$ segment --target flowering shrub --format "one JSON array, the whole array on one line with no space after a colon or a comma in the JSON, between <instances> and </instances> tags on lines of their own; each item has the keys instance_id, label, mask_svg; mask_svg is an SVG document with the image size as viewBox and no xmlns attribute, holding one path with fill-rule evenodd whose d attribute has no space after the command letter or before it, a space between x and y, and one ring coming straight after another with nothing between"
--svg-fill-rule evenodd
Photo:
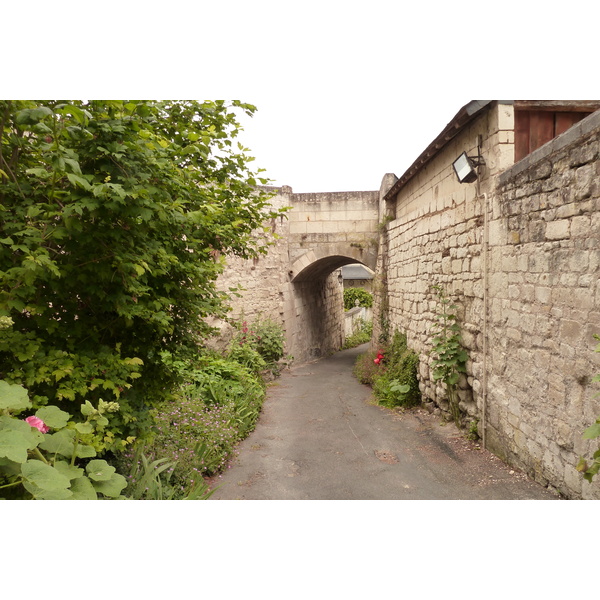
<instances>
[{"instance_id":1,"label":"flowering shrub","mask_svg":"<svg viewBox=\"0 0 600 600\"><path fill-rule=\"evenodd\" d=\"M353 368L353 375L362 383L368 385L372 385L376 375L380 370L379 365L375 361L377 358L377 353L373 351L369 351L358 356Z\"/></svg>"},{"instance_id":2,"label":"flowering shrub","mask_svg":"<svg viewBox=\"0 0 600 600\"><path fill-rule=\"evenodd\" d=\"M155 434L153 440L135 453L131 450L123 460L123 468L131 472L126 493L136 495L144 492L151 493L151 489L145 490L141 484L144 477L164 498L165 490L172 490L174 500L183 497L189 488L202 486L203 476L210 476L222 470L235 451L236 444L252 430L258 418L265 394L265 383L248 368L232 359L208 352L198 358L193 366L189 364L181 371L187 379L181 386L177 396L173 401L160 404L155 412ZM160 474L162 484L158 484L155 477L146 477L152 463L157 470L165 467ZM156 461L164 461L160 466Z\"/></svg>"},{"instance_id":3,"label":"flowering shrub","mask_svg":"<svg viewBox=\"0 0 600 600\"><path fill-rule=\"evenodd\" d=\"M0 498L13 499L82 499L119 498L127 482L106 460L96 458L96 451L93 445L85 442L94 433L101 434L108 421L104 415L119 410L118 403L100 401L97 409L88 401L80 408L85 419L82 423L73 421L70 414L52 405L39 408L36 413L23 419L16 416L31 409L32 405L27 392L22 386L0 380Z\"/></svg>"},{"instance_id":4,"label":"flowering shrub","mask_svg":"<svg viewBox=\"0 0 600 600\"><path fill-rule=\"evenodd\" d=\"M419 363L419 358L417 354L408 348L406 335L396 331L393 336L390 344L385 351L385 358L382 350L379 354L379 364L381 368L373 379L373 389L379 403L390 408L397 406L403 406L407 407L415 405L420 401L420 394L417 377L417 367Z\"/></svg>"},{"instance_id":5,"label":"flowering shrub","mask_svg":"<svg viewBox=\"0 0 600 600\"><path fill-rule=\"evenodd\" d=\"M376 352L372 351L359 356L354 366L353 373L361 383L371 385L375 396L380 404L391 408L398 406L413 406L419 402L420 396L417 377L418 355L407 347L406 335L395 331L391 344Z\"/></svg>"}]
</instances>

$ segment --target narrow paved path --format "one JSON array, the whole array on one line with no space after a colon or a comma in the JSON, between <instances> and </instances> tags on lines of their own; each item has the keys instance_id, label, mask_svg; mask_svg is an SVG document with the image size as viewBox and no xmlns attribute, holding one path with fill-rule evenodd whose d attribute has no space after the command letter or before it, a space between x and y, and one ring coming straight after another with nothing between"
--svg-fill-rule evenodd
<instances>
[{"instance_id":1,"label":"narrow paved path","mask_svg":"<svg viewBox=\"0 0 600 600\"><path fill-rule=\"evenodd\" d=\"M210 499L296 499L360 499L364 500L389 499L556 499L551 493L465 438L453 424L442 424L439 419L421 408L402 412L382 408L373 404L370 388L359 383L351 374L355 358L367 348L364 346L340 352L331 357L296 367L286 372L270 387L256 429L238 446L239 453L224 473L212 482L218 488Z\"/></svg>"}]
</instances>

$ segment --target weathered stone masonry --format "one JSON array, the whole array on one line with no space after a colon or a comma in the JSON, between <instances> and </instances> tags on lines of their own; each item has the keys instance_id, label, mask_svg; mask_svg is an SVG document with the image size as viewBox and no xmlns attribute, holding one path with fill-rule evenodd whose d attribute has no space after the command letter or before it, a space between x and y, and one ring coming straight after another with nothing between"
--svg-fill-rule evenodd
<instances>
[{"instance_id":1,"label":"weathered stone masonry","mask_svg":"<svg viewBox=\"0 0 600 600\"><path fill-rule=\"evenodd\" d=\"M599 158L600 113L591 116L512 167L512 106L497 104L467 126L419 172L383 203L381 208L394 216L382 238L378 272L387 261L374 314L387 302L390 328L407 332L409 343L420 355L420 385L424 399L446 409L444 392L430 377L431 326L436 304L430 285L441 284L458 304L464 344L470 354L467 377L461 382L461 406L468 420L477 420L487 447L543 483L552 485L569 497L600 498L599 485L586 483L575 469L579 455L591 452L581 435L600 413L598 386L589 382L600 369L593 333L600 333L600 290L598 279L600 261ZM451 163L464 150L474 155L479 135L486 164L477 184L458 184Z\"/></svg>"},{"instance_id":2,"label":"weathered stone masonry","mask_svg":"<svg viewBox=\"0 0 600 600\"><path fill-rule=\"evenodd\" d=\"M593 351L596 345L593 335L600 332L600 113L596 113L537 151L501 175L493 197L490 230L489 271L490 275L489 331L490 363L487 410L488 446L505 459L529 472L542 482L548 482L571 497L600 498L597 484L589 485L575 469L579 455L590 453L590 445L582 440L581 434L600 414L597 385L591 384L591 378L600 371L600 357Z\"/></svg>"}]
</instances>

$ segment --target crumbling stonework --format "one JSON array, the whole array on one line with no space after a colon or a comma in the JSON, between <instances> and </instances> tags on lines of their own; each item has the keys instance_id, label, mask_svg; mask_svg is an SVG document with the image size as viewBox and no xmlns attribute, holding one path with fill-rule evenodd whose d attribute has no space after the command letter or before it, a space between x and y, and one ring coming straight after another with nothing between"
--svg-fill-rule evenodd
<instances>
[{"instance_id":1,"label":"crumbling stonework","mask_svg":"<svg viewBox=\"0 0 600 600\"><path fill-rule=\"evenodd\" d=\"M575 469L579 456L592 454L590 443L583 440L581 434L600 414L599 388L590 381L600 370L600 356L593 351L596 345L594 335L600 333L600 113L590 117L502 174L492 204L489 265L490 277L489 330L490 362L487 405L488 444L491 449L544 483L549 483L571 497L599 498L598 485L587 483Z\"/></svg>"},{"instance_id":2,"label":"crumbling stonework","mask_svg":"<svg viewBox=\"0 0 600 600\"><path fill-rule=\"evenodd\" d=\"M475 421L487 447L543 483L553 486L568 497L600 498L599 483L588 484L575 469L579 455L590 455L590 444L582 440L582 432L600 415L599 386L590 380L600 369L593 334L600 333L600 240L599 155L600 113L595 113L512 167L512 106L497 104L469 126L380 208L393 216L381 238L377 271L380 282L374 305L375 339L383 332L378 313L387 315L390 330L398 329L407 333L409 345L420 354L419 380L423 398L447 411L444 388L431 380L431 327L437 308L431 284L441 285L457 304L463 342L470 356L459 393L465 421ZM450 164L465 149L472 156L479 135L486 163L476 184L459 184Z\"/></svg>"}]
</instances>

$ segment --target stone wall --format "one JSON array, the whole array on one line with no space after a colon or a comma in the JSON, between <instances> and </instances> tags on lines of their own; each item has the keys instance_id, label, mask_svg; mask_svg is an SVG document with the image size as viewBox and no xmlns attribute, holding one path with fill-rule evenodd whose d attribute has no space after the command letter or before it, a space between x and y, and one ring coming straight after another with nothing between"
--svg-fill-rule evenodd
<instances>
[{"instance_id":1,"label":"stone wall","mask_svg":"<svg viewBox=\"0 0 600 600\"><path fill-rule=\"evenodd\" d=\"M372 307L365 307L357 306L344 312L344 332L346 338L359 331L363 323L368 322L372 320Z\"/></svg>"},{"instance_id":2,"label":"stone wall","mask_svg":"<svg viewBox=\"0 0 600 600\"><path fill-rule=\"evenodd\" d=\"M285 218L266 224L278 238L265 255L253 260L227 258L227 268L217 283L222 290L240 286L239 296L232 298L232 318L252 320L267 317L281 324L286 335L286 352L301 362L329 354L340 349L344 341L343 288L339 279L339 267L345 264L364 262L374 268L377 251L377 192L355 192L294 194L289 186L272 188L276 195L272 201L273 207L292 207ZM223 347L234 332L224 321L215 324L222 331L217 345Z\"/></svg>"},{"instance_id":3,"label":"stone wall","mask_svg":"<svg viewBox=\"0 0 600 600\"><path fill-rule=\"evenodd\" d=\"M600 371L600 356L593 351L597 344L593 335L600 332L600 112L589 117L502 174L492 200L489 242L489 331L490 363L487 405L488 447L511 463L521 467L541 482L550 484L572 497L600 498L599 485L587 483L575 469L579 455L591 455L590 443L583 441L581 434L600 414L599 385L591 383L591 378Z\"/></svg>"},{"instance_id":4,"label":"stone wall","mask_svg":"<svg viewBox=\"0 0 600 600\"><path fill-rule=\"evenodd\" d=\"M484 310L483 266L484 192L490 190L495 176L512 163L507 145L512 148L512 105L496 105L464 130L460 136L451 142L414 177L405 184L393 200L379 209L391 219L382 235L375 291L374 321L375 341L381 333L381 323L378 316L383 308L389 320L390 336L395 329L406 333L409 346L421 355L419 379L422 396L443 408L447 407L444 389L433 381L430 372L431 327L438 307L432 285L441 285L458 304L464 343L469 352L468 377L461 381L461 405L466 414L476 420L479 410L473 391L477 386L476 379L481 379L483 359L482 317ZM465 150L471 155L476 154L479 135L482 141L482 152L487 161L480 178L480 186L459 184L452 167L452 161ZM388 180L385 185L388 189L394 182Z\"/></svg>"},{"instance_id":5,"label":"stone wall","mask_svg":"<svg viewBox=\"0 0 600 600\"><path fill-rule=\"evenodd\" d=\"M252 321L260 317L269 318L285 327L284 312L285 303L284 298L288 281L287 273L289 267L288 262L287 239L289 232L289 221L283 217L266 224L274 235L273 244L269 249L268 253L252 260L245 260L234 257L226 257L226 269L217 282L220 290L228 291L232 288L241 288L237 296L232 297L232 311L230 316L234 320L246 319ZM212 324L220 329L221 333L217 341L217 346L223 347L234 333L234 329L225 322L219 321ZM288 205L286 195L278 193L271 202L274 208L282 208Z\"/></svg>"},{"instance_id":6,"label":"stone wall","mask_svg":"<svg viewBox=\"0 0 600 600\"><path fill-rule=\"evenodd\" d=\"M600 171L598 152L599 115L592 115L513 167L512 106L497 103L475 120L401 188L391 203L381 203L380 213L391 218L380 240L374 303L374 343L383 331L380 314L388 316L390 334L396 329L406 332L409 345L420 354L419 380L423 399L445 412L447 406L443 388L432 381L430 368L431 328L437 307L431 285L442 285L457 305L463 340L470 357L459 394L466 422L475 421L487 447L541 482L553 486L569 497L600 498L599 483L587 484L575 469L579 455L589 453L589 441L584 444L580 434L599 416L598 385L590 384L591 377L600 371L600 355L594 352L593 333L600 333L600 287L598 281L600 258L598 178ZM482 154L487 162L476 184L459 184L450 165L464 149L472 156L478 135L483 137ZM394 181L383 182L382 189L392 187Z\"/></svg>"}]
</instances>

